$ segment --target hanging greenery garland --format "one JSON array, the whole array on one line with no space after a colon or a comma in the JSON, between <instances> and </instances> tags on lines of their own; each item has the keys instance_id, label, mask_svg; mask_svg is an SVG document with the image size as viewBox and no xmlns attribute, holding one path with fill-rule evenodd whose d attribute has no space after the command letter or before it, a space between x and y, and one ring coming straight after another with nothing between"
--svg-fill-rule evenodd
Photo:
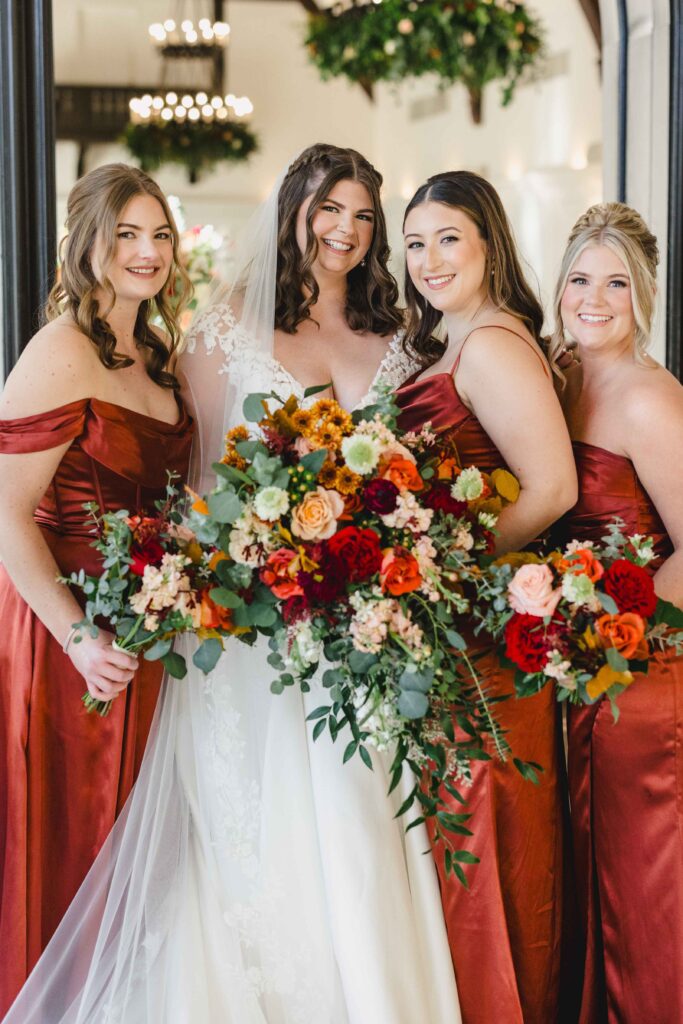
<instances>
[{"instance_id":1,"label":"hanging greenery garland","mask_svg":"<svg viewBox=\"0 0 683 1024\"><path fill-rule=\"evenodd\" d=\"M235 121L186 122L180 123L174 120L151 120L144 122L130 122L125 129L123 141L132 155L140 164L143 170L154 171L163 163L177 163L186 166L191 183L197 181L201 173L212 169L214 165L222 161L243 162L258 146L257 138L246 123Z\"/></svg>"},{"instance_id":2,"label":"hanging greenery garland","mask_svg":"<svg viewBox=\"0 0 683 1024\"><path fill-rule=\"evenodd\" d=\"M329 11L311 16L306 42L311 57L324 78L344 76L366 88L379 81L394 81L430 74L438 76L444 85L461 81L469 91L474 122L480 123L483 86L497 79L502 83L502 105L509 103L522 72L540 56L543 40L541 25L524 3L513 0L342 0Z\"/></svg>"}]
</instances>

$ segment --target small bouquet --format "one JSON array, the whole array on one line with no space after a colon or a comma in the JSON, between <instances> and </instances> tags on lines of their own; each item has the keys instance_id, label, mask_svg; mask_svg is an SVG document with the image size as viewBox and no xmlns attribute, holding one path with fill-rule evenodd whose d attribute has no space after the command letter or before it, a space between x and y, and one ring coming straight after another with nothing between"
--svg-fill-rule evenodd
<instances>
[{"instance_id":1,"label":"small bouquet","mask_svg":"<svg viewBox=\"0 0 683 1024\"><path fill-rule=\"evenodd\" d=\"M334 742L343 730L349 733L343 761L357 754L371 768L370 747L392 750L391 789L397 787L406 764L418 777L399 814L418 802L422 814L413 824L435 816L438 840L448 831L468 835L466 814L449 814L439 793L442 785L452 795L471 779L471 760L489 758L487 738L502 759L510 753L462 635L456 629L457 618L470 609L462 583L493 550L493 532L500 510L518 496L518 481L504 469L486 476L475 467L460 468L454 451L444 451L429 428L401 435L396 426L397 409L387 391L371 406L351 414L326 397L305 408L292 396L283 401L275 394L251 394L244 403L245 420L258 424L258 435L243 424L228 432L222 463L215 464L219 484L207 497L196 497L185 524L200 544L211 545L220 586L210 591L211 600L230 613L232 624L270 635L270 663L277 673L271 688L277 694L296 684L306 693L319 666L328 699L311 713L314 740L328 730ZM446 865L465 881L461 863L475 859L466 851L452 849L447 840ZM533 776L535 767L515 761L520 771Z\"/></svg>"},{"instance_id":2,"label":"small bouquet","mask_svg":"<svg viewBox=\"0 0 683 1024\"><path fill-rule=\"evenodd\" d=\"M97 620L106 620L116 634L115 644L119 649L133 653L144 652L145 660L160 660L170 675L181 679L187 672L185 660L172 650L173 640L180 633L195 632L201 641L193 657L194 664L207 673L214 667L222 649L222 637L234 631L228 616L211 600L210 591L216 584L211 552L205 553L183 524L185 500L169 479L165 501L157 503L155 516L146 516L123 510L101 514L97 505L91 503L86 506L93 520L97 536L92 545L102 554L102 573L97 577L86 575L83 569L61 581L83 591L86 600L83 620L75 625L77 632L73 642L78 644L85 628L95 637L98 631ZM88 712L96 711L103 717L110 711L111 701L96 700L87 692L81 697Z\"/></svg>"},{"instance_id":3,"label":"small bouquet","mask_svg":"<svg viewBox=\"0 0 683 1024\"><path fill-rule=\"evenodd\" d=\"M500 643L503 662L514 667L517 696L533 695L549 682L556 683L558 700L579 704L593 702L604 694L611 700L615 720L619 715L615 699L633 680L633 672L647 672L648 664L657 651L669 647L683 653L683 611L656 596L652 577L645 568L654 557L652 538L639 535L625 536L622 521L615 519L601 543L575 540L544 558L528 553L514 553L501 558L475 580L477 596L472 610L479 626Z\"/></svg>"}]
</instances>

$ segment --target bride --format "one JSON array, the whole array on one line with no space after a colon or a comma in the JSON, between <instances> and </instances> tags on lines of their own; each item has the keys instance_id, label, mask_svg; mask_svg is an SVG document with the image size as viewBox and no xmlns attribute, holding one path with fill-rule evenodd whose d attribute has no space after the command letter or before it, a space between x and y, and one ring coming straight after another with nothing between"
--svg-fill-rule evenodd
<instances>
[{"instance_id":1,"label":"bride","mask_svg":"<svg viewBox=\"0 0 683 1024\"><path fill-rule=\"evenodd\" d=\"M139 779L126 808L52 941L5 1020L5 1024L391 1024L459 1024L461 1018L435 872L424 827L405 832L405 822L394 817L403 796L387 797L387 773L380 755L369 772L358 758L342 765L343 744L333 745L327 732L313 744L306 714L320 703L320 692L271 694L267 644L261 640L251 647L231 641L213 672L206 678L191 666L185 681L167 681ZM336 399L348 409L368 404L380 379L396 387L411 373L400 343L396 285L385 267L389 249L379 195L381 177L358 152L327 145L307 148L291 165L250 228L230 296L217 299L194 324L180 368L200 427L193 483L199 489L211 483L210 463L220 456L224 433L241 420L244 395L257 390L303 398L306 387L329 383Z\"/></svg>"}]
</instances>

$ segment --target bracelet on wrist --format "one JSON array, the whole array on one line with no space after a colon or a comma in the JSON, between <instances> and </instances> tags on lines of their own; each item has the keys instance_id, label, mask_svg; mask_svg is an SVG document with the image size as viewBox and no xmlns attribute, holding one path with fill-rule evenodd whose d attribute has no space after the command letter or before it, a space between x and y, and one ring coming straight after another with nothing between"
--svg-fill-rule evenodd
<instances>
[{"instance_id":1,"label":"bracelet on wrist","mask_svg":"<svg viewBox=\"0 0 683 1024\"><path fill-rule=\"evenodd\" d=\"M77 632L77 627L72 626L67 634L62 646L62 649L65 654L68 654L68 649Z\"/></svg>"}]
</instances>

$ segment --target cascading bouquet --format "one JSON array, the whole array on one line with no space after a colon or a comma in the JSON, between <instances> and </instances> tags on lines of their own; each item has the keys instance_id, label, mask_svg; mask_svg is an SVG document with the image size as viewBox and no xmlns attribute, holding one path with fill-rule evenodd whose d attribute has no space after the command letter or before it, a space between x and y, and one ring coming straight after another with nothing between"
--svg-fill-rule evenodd
<instances>
[{"instance_id":1,"label":"cascading bouquet","mask_svg":"<svg viewBox=\"0 0 683 1024\"><path fill-rule=\"evenodd\" d=\"M601 543L573 540L561 551L554 551L544 558L528 553L515 553L496 560L485 573L473 578L478 593L472 604L478 632L483 630L500 643L501 660L514 667L517 696L530 696L552 681L556 684L558 700L579 704L593 702L604 694L611 700L614 716L618 718L617 696L632 683L634 672L646 672L651 658L668 647L683 654L683 611L656 596L652 578L645 567L654 559L653 539L642 535L625 536L622 521L615 519Z\"/></svg>"},{"instance_id":2,"label":"cascading bouquet","mask_svg":"<svg viewBox=\"0 0 683 1024\"><path fill-rule=\"evenodd\" d=\"M119 649L144 655L145 660L160 660L170 675L183 679L187 670L185 659L171 649L176 635L188 632L196 633L201 641L192 660L205 673L215 666L223 648L222 637L240 632L223 608L213 602L210 591L219 584L214 573L213 551L203 551L183 522L186 504L185 495L179 492L171 477L167 486L165 500L156 503L156 515L131 514L127 509L101 514L97 504L87 504L96 537L92 544L102 555L102 573L98 576L87 575L82 569L61 580L85 595L84 619L74 625L76 632L73 643L81 642L83 630L97 636L99 622L104 621L113 629ZM88 712L96 711L103 717L110 711L111 701L100 701L86 692L81 698Z\"/></svg>"},{"instance_id":3,"label":"cascading bouquet","mask_svg":"<svg viewBox=\"0 0 683 1024\"><path fill-rule=\"evenodd\" d=\"M392 750L391 789L397 787L406 764L417 778L399 813L419 802L420 818L436 817L436 838L446 840L446 866L465 881L460 863L474 860L470 852L454 849L445 832L468 835L467 815L448 813L439 794L442 785L453 795L471 778L471 760L510 754L456 621L470 607L462 583L492 551L495 524L502 508L518 496L518 481L504 469L485 475L475 467L460 468L454 451L444 451L430 429L401 435L395 423L398 412L387 391L380 394L377 404L350 414L330 399L320 398L310 407L270 394L249 395L244 405L245 420L258 425L258 434L243 424L228 432L223 460L215 466L219 484L207 497L196 497L185 524L200 544L216 549L212 560L220 585L209 592L213 602L230 613L231 624L270 635L269 662L277 674L271 688L276 694L295 684L307 692L320 665L322 703L310 715L315 740L328 729L333 741L346 730L345 761L357 754L371 768L370 747Z\"/></svg>"}]
</instances>

